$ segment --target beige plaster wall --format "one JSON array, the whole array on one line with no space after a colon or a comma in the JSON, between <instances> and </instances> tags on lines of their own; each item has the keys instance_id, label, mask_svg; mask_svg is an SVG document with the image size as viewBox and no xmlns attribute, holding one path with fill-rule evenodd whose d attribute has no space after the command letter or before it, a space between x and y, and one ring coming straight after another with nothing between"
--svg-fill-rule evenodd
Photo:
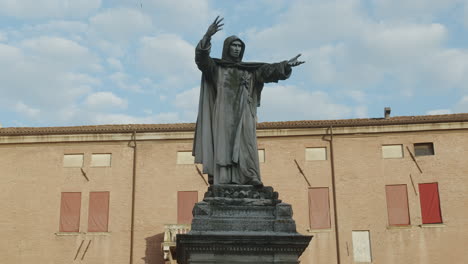
<instances>
[{"instance_id":1,"label":"beige plaster wall","mask_svg":"<svg viewBox=\"0 0 468 264\"><path fill-rule=\"evenodd\" d=\"M0 243L0 263L74 263L74 259L82 240L83 245L75 262L81 262L81 258L87 245L91 241L87 252L82 263L128 263L129 255L131 179L132 150L122 143L95 143L88 143L0 145L0 169L1 173L0 182L0 198L2 211L0 219L0 232L2 236ZM90 191L110 191L109 233L87 233L87 215ZM58 233L60 212L60 202L61 192L82 192L82 198L80 222L80 233ZM86 181L82 174L80 168L62 168L63 153L84 153L84 169L90 181ZM118 161L114 163L112 167L94 168L89 168L91 153L113 153L114 159Z\"/></svg>"},{"instance_id":2,"label":"beige plaster wall","mask_svg":"<svg viewBox=\"0 0 468 264\"><path fill-rule=\"evenodd\" d=\"M464 130L334 135L334 148L341 263L353 263L353 248L351 234L353 230L370 230L373 263L468 263L463 250L468 247L468 211L465 206L468 202L468 131ZM0 144L0 197L2 212L0 219L0 231L4 238L0 242L0 250L7 254L0 254L0 263L129 263L132 170L133 166L133 150L126 141L92 142L79 142L26 144ZM163 225L177 222L177 191L198 191L200 201L207 187L192 164L176 164L178 151L191 150L192 140L188 139L143 140L137 142L137 164L135 214L134 263L163 263L160 243L163 238ZM304 171L312 187L329 187L332 200L330 152L329 143L323 135L271 136L265 135L259 138L259 148L265 149L265 163L260 164L264 184L273 186L283 201L292 204L298 231L304 234L312 234L314 238L302 258L302 263L336 263L334 212L331 199L331 230L309 231L308 206L308 185L294 163L295 158ZM419 197L414 193L409 176L410 172L417 187L417 183L438 182L444 224L433 227L421 227ZM385 192L385 184L407 184L411 223L409 228L388 228ZM81 234L57 234L60 208L60 193L66 191L82 191ZM109 233L86 234L88 197L90 191L110 191ZM435 155L416 158L423 171L421 175L405 148L419 142L434 142ZM63 153L85 153L84 170L91 181L86 181L79 168L62 168ZM403 159L383 159L381 149L383 144L403 144L405 150ZM112 167L89 168L91 153L112 153ZM323 161L305 161L306 147L327 147L328 160ZM85 240L77 260L73 260L80 243ZM83 261L81 259L85 246L92 241Z\"/></svg>"}]
</instances>

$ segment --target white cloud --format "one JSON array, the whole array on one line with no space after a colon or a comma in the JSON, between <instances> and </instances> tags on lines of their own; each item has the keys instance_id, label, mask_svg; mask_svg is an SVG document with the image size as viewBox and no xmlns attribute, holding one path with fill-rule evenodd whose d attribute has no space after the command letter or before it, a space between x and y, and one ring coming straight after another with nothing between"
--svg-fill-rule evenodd
<instances>
[{"instance_id":1,"label":"white cloud","mask_svg":"<svg viewBox=\"0 0 468 264\"><path fill-rule=\"evenodd\" d=\"M199 79L200 75L194 61L194 47L183 39L176 35L168 34L163 34L155 37L143 37L140 42L140 47L138 50L138 60L141 67L147 72L155 75L162 81L158 84L159 88L166 89L177 87L188 83L192 83Z\"/></svg>"},{"instance_id":2,"label":"white cloud","mask_svg":"<svg viewBox=\"0 0 468 264\"><path fill-rule=\"evenodd\" d=\"M197 108L199 101L199 94L200 88L198 87L194 87L194 88L184 91L176 95L175 104L178 108L193 110L195 111Z\"/></svg>"},{"instance_id":3,"label":"white cloud","mask_svg":"<svg viewBox=\"0 0 468 264\"><path fill-rule=\"evenodd\" d=\"M463 96L457 103L454 107L454 112L459 113L468 113L468 96Z\"/></svg>"},{"instance_id":4,"label":"white cloud","mask_svg":"<svg viewBox=\"0 0 468 264\"><path fill-rule=\"evenodd\" d=\"M194 88L182 92L176 95L175 101L175 105L183 114L183 118L185 122L195 122L196 120L198 109L199 98L200 88L198 87L194 87Z\"/></svg>"},{"instance_id":5,"label":"white cloud","mask_svg":"<svg viewBox=\"0 0 468 264\"><path fill-rule=\"evenodd\" d=\"M455 87L466 87L466 83L468 83L468 50L452 49L441 49L430 55L424 62L423 68L426 72L431 81L436 81L435 85L444 90Z\"/></svg>"},{"instance_id":6,"label":"white cloud","mask_svg":"<svg viewBox=\"0 0 468 264\"><path fill-rule=\"evenodd\" d=\"M368 113L368 109L367 106L362 105L360 106L355 107L353 111L353 115L357 118L365 118L369 117Z\"/></svg>"},{"instance_id":7,"label":"white cloud","mask_svg":"<svg viewBox=\"0 0 468 264\"><path fill-rule=\"evenodd\" d=\"M426 112L426 115L439 115L450 114L453 112L449 109L434 109L436 110L431 110Z\"/></svg>"},{"instance_id":8,"label":"white cloud","mask_svg":"<svg viewBox=\"0 0 468 264\"><path fill-rule=\"evenodd\" d=\"M278 19L278 23L268 28L259 30L254 28L247 32L248 44L256 51L260 52L258 56L270 58L274 55L274 59L282 59L294 55L294 53L341 40L358 38L357 33L362 32L367 26L368 21L359 12L360 6L358 1L354 0L345 0L341 1L296 1L292 2L291 7Z\"/></svg>"},{"instance_id":9,"label":"white cloud","mask_svg":"<svg viewBox=\"0 0 468 264\"><path fill-rule=\"evenodd\" d=\"M127 8L112 8L98 14L90 19L90 28L96 36L95 37L113 41L129 42L133 41L143 34L150 31L152 27L152 21L150 17L135 9Z\"/></svg>"},{"instance_id":10,"label":"white cloud","mask_svg":"<svg viewBox=\"0 0 468 264\"><path fill-rule=\"evenodd\" d=\"M126 109L128 105L127 100L121 98L117 96L111 92L98 92L90 94L89 94L85 101L85 103L89 108L94 109L116 109L114 108Z\"/></svg>"},{"instance_id":11,"label":"white cloud","mask_svg":"<svg viewBox=\"0 0 468 264\"><path fill-rule=\"evenodd\" d=\"M116 58L108 58L107 61L108 65L113 69L118 71L122 71L123 70L123 66L120 60Z\"/></svg>"},{"instance_id":12,"label":"white cloud","mask_svg":"<svg viewBox=\"0 0 468 264\"><path fill-rule=\"evenodd\" d=\"M40 109L37 109L29 106L20 101L16 103L14 107L14 110L19 113L25 115L29 118L34 118L38 117L40 113Z\"/></svg>"},{"instance_id":13,"label":"white cloud","mask_svg":"<svg viewBox=\"0 0 468 264\"><path fill-rule=\"evenodd\" d=\"M0 42L3 42L8 40L7 34L4 32L0 32Z\"/></svg>"},{"instance_id":14,"label":"white cloud","mask_svg":"<svg viewBox=\"0 0 468 264\"><path fill-rule=\"evenodd\" d=\"M32 59L35 58L39 58L43 64L57 64L58 67L63 67L78 68L83 66L88 67L97 63L98 59L85 47L72 40L59 37L40 36L40 37L23 40L20 45L27 56Z\"/></svg>"},{"instance_id":15,"label":"white cloud","mask_svg":"<svg viewBox=\"0 0 468 264\"><path fill-rule=\"evenodd\" d=\"M179 118L178 113L172 112L165 113L160 113L156 115L147 116L143 117L134 116L126 114L113 114L99 113L95 115L91 118L90 122L96 124L138 124L161 123L176 123L181 122Z\"/></svg>"},{"instance_id":16,"label":"white cloud","mask_svg":"<svg viewBox=\"0 0 468 264\"><path fill-rule=\"evenodd\" d=\"M134 84L129 84L129 76L126 74L122 72L114 72L109 78L121 89L136 92L141 92L143 91L140 85Z\"/></svg>"},{"instance_id":17,"label":"white cloud","mask_svg":"<svg viewBox=\"0 0 468 264\"><path fill-rule=\"evenodd\" d=\"M40 18L50 18L73 17L82 17L88 15L101 6L101 0L82 0L76 1L54 0L0 0L0 14L7 16L22 18L31 18L35 19Z\"/></svg>"},{"instance_id":18,"label":"white cloud","mask_svg":"<svg viewBox=\"0 0 468 264\"><path fill-rule=\"evenodd\" d=\"M335 103L332 100L326 93L319 91L309 91L300 89L294 86L288 86L276 85L274 86L266 86L262 93L262 100L259 112L259 119L262 121L279 121L290 120L329 119L333 119L349 117L353 110L349 107Z\"/></svg>"},{"instance_id":19,"label":"white cloud","mask_svg":"<svg viewBox=\"0 0 468 264\"><path fill-rule=\"evenodd\" d=\"M22 42L21 48L0 44L0 78L2 81L0 88L1 95L0 102L4 104L9 104L9 102L21 101L28 97L27 105L34 105L45 112L49 109L57 110L59 108L71 104L90 91L96 86L100 85L100 81L88 73L79 71L78 68L85 69L95 64L95 57L90 54L86 49L73 42L58 38L42 38L38 39L33 39ZM72 59L76 61L68 61Z\"/></svg>"},{"instance_id":20,"label":"white cloud","mask_svg":"<svg viewBox=\"0 0 468 264\"><path fill-rule=\"evenodd\" d=\"M385 54L385 58L384 62L391 65L392 61L399 65L404 60L408 61L409 60L420 59L421 57L430 55L432 51L438 48L447 37L447 30L442 24L435 24L379 24L374 26L364 34L365 40L365 48L377 58L384 59L380 57Z\"/></svg>"},{"instance_id":21,"label":"white cloud","mask_svg":"<svg viewBox=\"0 0 468 264\"><path fill-rule=\"evenodd\" d=\"M81 33L86 33L88 30L88 24L80 21L60 20L53 20L42 24L32 24L34 25L29 24L25 25L21 30L26 31L28 35L31 34L41 34L62 33L72 33L76 34Z\"/></svg>"},{"instance_id":22,"label":"white cloud","mask_svg":"<svg viewBox=\"0 0 468 264\"><path fill-rule=\"evenodd\" d=\"M402 0L373 0L369 2L371 2L375 15L381 18L391 19L396 20L396 19L403 20L422 20L424 21L433 19L439 13L441 13L451 8L455 5L463 2L465 0L414 0L410 1Z\"/></svg>"},{"instance_id":23,"label":"white cloud","mask_svg":"<svg viewBox=\"0 0 468 264\"><path fill-rule=\"evenodd\" d=\"M359 103L361 103L365 102L366 98L366 94L362 91L356 90L347 90L343 92L345 93L345 94L355 101Z\"/></svg>"},{"instance_id":24,"label":"white cloud","mask_svg":"<svg viewBox=\"0 0 468 264\"><path fill-rule=\"evenodd\" d=\"M213 10L210 6L210 0L180 0L176 1L170 0L158 0L156 1L143 1L143 10L147 10L152 17L156 28L160 32L168 33L169 32L184 32L184 34L192 34L199 35L203 34L210 22L212 22L218 13Z\"/></svg>"},{"instance_id":25,"label":"white cloud","mask_svg":"<svg viewBox=\"0 0 468 264\"><path fill-rule=\"evenodd\" d=\"M468 51L460 48L445 48L451 38L449 25L419 19L411 20L374 19L362 1L351 0L341 1L294 1L273 26L260 29L252 28L247 31L247 52L254 55L261 61L276 61L288 58L298 52L302 53L306 63L293 73L294 78L310 81L313 87L320 86L345 87L352 90L364 90L376 89L391 82L396 93L416 94L423 91L433 93L449 89L464 89L468 80ZM424 1L417 0L408 4L409 9L431 12ZM435 5L443 9L455 7L454 2L448 3L429 0ZM384 6L394 2L384 0L374 4Z\"/></svg>"}]
</instances>

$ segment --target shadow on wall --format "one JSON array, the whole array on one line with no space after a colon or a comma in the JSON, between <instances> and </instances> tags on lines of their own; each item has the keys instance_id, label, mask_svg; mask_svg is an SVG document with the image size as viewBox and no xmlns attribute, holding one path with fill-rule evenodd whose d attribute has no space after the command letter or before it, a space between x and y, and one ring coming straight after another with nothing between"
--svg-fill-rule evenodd
<instances>
[{"instance_id":1,"label":"shadow on wall","mask_svg":"<svg viewBox=\"0 0 468 264\"><path fill-rule=\"evenodd\" d=\"M141 258L145 261L145 264L164 264L165 262L163 256L163 251L161 247L161 243L163 242L164 238L164 233L160 233L153 236L145 238L146 242L145 258Z\"/></svg>"}]
</instances>

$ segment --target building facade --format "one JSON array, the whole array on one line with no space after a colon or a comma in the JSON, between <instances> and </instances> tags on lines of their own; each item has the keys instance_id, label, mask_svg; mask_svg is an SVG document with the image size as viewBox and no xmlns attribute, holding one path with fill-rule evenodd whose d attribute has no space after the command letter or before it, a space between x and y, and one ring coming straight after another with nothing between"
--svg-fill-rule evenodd
<instances>
[{"instance_id":1,"label":"building facade","mask_svg":"<svg viewBox=\"0 0 468 264\"><path fill-rule=\"evenodd\" d=\"M465 251L468 246L468 113L435 116L391 117L387 118L259 123L257 130L262 179L266 186L273 186L283 201L292 204L298 232L315 236L301 259L302 263L468 263ZM0 231L3 238L0 242L0 263L113 263L165 263L163 247L165 224L188 224L193 203L202 200L207 187L206 176L201 174L201 165L195 165L191 156L194 124L158 124L154 125L119 125L31 128L0 128L0 198L1 202Z\"/></svg>"}]
</instances>

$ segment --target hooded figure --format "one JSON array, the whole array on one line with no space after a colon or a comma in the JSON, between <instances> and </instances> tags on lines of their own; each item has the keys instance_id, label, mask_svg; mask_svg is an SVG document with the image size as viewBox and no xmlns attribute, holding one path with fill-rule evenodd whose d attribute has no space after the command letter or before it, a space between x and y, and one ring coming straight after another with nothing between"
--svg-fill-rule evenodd
<instances>
[{"instance_id":1,"label":"hooded figure","mask_svg":"<svg viewBox=\"0 0 468 264\"><path fill-rule=\"evenodd\" d=\"M291 73L291 68L286 61L271 64L263 63L243 63L242 59L245 49L245 44L237 36L230 36L224 41L222 59L214 59L209 56L211 46L210 40L205 38L200 41L196 48L195 60L198 67L202 72L200 96L193 151L195 162L203 164L203 172L209 174L210 184L238 184L262 186L260 174L256 134L256 120L257 108L260 104L260 97L264 83L287 79ZM231 46L236 41L241 44L241 50L237 57L232 55Z\"/></svg>"}]
</instances>

